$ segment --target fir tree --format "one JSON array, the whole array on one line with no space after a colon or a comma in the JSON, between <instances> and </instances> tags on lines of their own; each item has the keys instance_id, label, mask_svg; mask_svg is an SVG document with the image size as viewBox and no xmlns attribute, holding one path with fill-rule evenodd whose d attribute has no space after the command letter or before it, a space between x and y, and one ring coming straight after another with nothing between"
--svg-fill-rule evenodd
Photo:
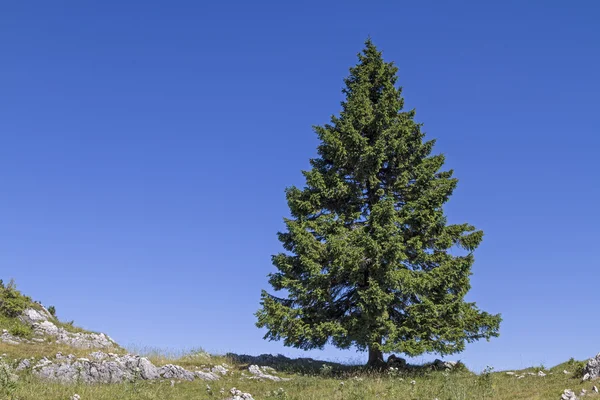
<instances>
[{"instance_id":1,"label":"fir tree","mask_svg":"<svg viewBox=\"0 0 600 400\"><path fill-rule=\"evenodd\" d=\"M368 366L383 365L383 353L398 352L413 356L428 352L444 355L463 351L466 343L497 336L501 318L479 310L474 303L463 300L470 287L471 269L474 261L473 252L482 241L483 232L468 224L448 224L442 208L458 184L452 170L443 171L444 155L432 155L434 140L425 141L420 124L414 121L415 111L403 111L401 88L396 88L397 70L393 63L384 62L380 53L369 39L356 66L352 67L344 89L345 98L340 116L332 116L330 124L314 127L320 141L317 158L311 160L312 170L302 172L307 182L304 190L292 186L285 191L292 218L285 220L287 230L278 236L286 251L271 258L277 271L268 277L275 291L284 290L286 295L278 297L263 291L257 326L268 328L264 339L283 340L285 345L305 349L322 348L327 342L344 349L354 346L361 351L369 351ZM457 256L449 251L457 248L463 249Z\"/></svg>"}]
</instances>

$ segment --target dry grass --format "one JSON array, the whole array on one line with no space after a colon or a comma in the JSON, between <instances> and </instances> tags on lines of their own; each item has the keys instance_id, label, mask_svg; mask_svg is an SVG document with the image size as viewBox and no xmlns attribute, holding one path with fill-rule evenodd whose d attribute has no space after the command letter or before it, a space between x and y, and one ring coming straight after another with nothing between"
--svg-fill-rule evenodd
<instances>
[{"instance_id":1,"label":"dry grass","mask_svg":"<svg viewBox=\"0 0 600 400\"><path fill-rule=\"evenodd\" d=\"M228 391L233 387L252 393L255 399L322 400L368 400L373 399L408 400L476 400L489 399L510 400L559 399L565 387L578 392L583 388L591 392L592 382L581 383L577 373L581 367L581 362L571 361L545 371L545 377L527 375L520 379L502 372L489 372L478 375L466 371L453 373L434 371L415 371L411 373L395 374L370 372L358 367L339 366L332 369L315 370L310 374L304 373L284 374L293 379L283 382L259 381L247 379L243 374L247 367L223 356L208 356L202 349L186 352L141 348L133 351L150 357L155 364L175 363L191 370L226 363L232 366L232 373L215 382L178 382L172 387L170 381L156 382L137 381L113 385L65 385L42 382L29 375L22 376L16 387L3 390L0 383L0 399L27 400L69 400L74 393L80 394L82 400L127 400L142 399L146 400L193 399L220 400L228 398ZM0 344L0 352L12 358L38 357L52 355L59 351L82 356L89 354L90 350L77 350L51 343L31 345L12 345ZM539 372L538 368L530 368L521 372ZM586 398L600 398L590 393ZM570 374L564 374L562 370L568 370Z\"/></svg>"}]
</instances>

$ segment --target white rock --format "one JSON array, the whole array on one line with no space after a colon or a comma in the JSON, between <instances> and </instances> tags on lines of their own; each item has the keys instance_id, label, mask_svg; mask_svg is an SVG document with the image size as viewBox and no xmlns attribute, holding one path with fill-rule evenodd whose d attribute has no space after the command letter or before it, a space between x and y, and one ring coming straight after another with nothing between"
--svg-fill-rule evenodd
<instances>
[{"instance_id":1,"label":"white rock","mask_svg":"<svg viewBox=\"0 0 600 400\"><path fill-rule=\"evenodd\" d=\"M216 374L225 375L229 372L228 371L225 367L221 365L217 365L211 369L211 373L212 372Z\"/></svg>"},{"instance_id":2,"label":"white rock","mask_svg":"<svg viewBox=\"0 0 600 400\"><path fill-rule=\"evenodd\" d=\"M586 381L592 379L590 375L590 373L585 373L582 379L582 381Z\"/></svg>"},{"instance_id":3,"label":"white rock","mask_svg":"<svg viewBox=\"0 0 600 400\"><path fill-rule=\"evenodd\" d=\"M286 381L290 379L283 378L273 375L265 373L258 365L251 365L248 369L251 374L254 375L249 379L265 379L275 381Z\"/></svg>"},{"instance_id":4,"label":"white rock","mask_svg":"<svg viewBox=\"0 0 600 400\"><path fill-rule=\"evenodd\" d=\"M560 400L577 400L577 398L572 390L566 388L561 396Z\"/></svg>"}]
</instances>

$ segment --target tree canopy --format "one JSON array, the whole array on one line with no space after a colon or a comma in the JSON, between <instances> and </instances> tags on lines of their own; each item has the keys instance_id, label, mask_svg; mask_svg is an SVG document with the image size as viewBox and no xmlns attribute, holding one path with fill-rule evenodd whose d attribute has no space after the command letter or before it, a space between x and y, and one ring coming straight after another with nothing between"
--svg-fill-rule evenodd
<instances>
[{"instance_id":1,"label":"tree canopy","mask_svg":"<svg viewBox=\"0 0 600 400\"><path fill-rule=\"evenodd\" d=\"M442 170L445 159L442 154L432 154L435 140L426 140L413 110L403 111L402 89L397 86L397 67L391 62L386 62L371 40L367 40L364 50L358 55L359 63L351 68L343 90L345 96L339 116L331 116L331 123L314 127L319 138L318 157L310 160L311 169L303 172L306 181L305 188L289 187L285 191L292 218L285 219L286 230L278 235L285 251L271 257L277 271L269 275L269 282L276 291L284 291L279 297L263 290L257 326L267 328L266 339L283 340L285 345L305 349L321 348L329 342L340 348L355 347L362 351L369 350L369 365L377 365L383 363L383 353L400 352L412 357L429 351L443 355L463 351L465 343L497 336L501 318L478 309L475 303L464 301L469 288L474 251L482 241L483 232L468 223L449 224L442 208L458 185L452 170Z\"/></svg>"}]
</instances>

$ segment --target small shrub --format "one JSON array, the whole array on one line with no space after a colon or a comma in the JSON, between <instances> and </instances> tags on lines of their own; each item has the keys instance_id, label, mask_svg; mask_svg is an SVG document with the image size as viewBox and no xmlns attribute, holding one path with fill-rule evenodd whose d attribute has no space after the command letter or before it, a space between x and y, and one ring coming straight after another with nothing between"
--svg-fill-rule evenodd
<instances>
[{"instance_id":1,"label":"small shrub","mask_svg":"<svg viewBox=\"0 0 600 400\"><path fill-rule=\"evenodd\" d=\"M333 372L333 368L331 365L323 364L319 371L320 375L323 376L331 376Z\"/></svg>"},{"instance_id":2,"label":"small shrub","mask_svg":"<svg viewBox=\"0 0 600 400\"><path fill-rule=\"evenodd\" d=\"M0 312L1 314L11 318L19 316L25 309L31 305L31 299L28 297L23 295L18 291L12 279L9 284L0 288Z\"/></svg>"},{"instance_id":3,"label":"small shrub","mask_svg":"<svg viewBox=\"0 0 600 400\"><path fill-rule=\"evenodd\" d=\"M49 306L48 309L47 309L50 314L54 317L56 317L56 308L53 306Z\"/></svg>"},{"instance_id":4,"label":"small shrub","mask_svg":"<svg viewBox=\"0 0 600 400\"><path fill-rule=\"evenodd\" d=\"M494 386L493 367L487 366L479 376L477 382L480 392L481 398L487 399L488 398L493 398L495 385Z\"/></svg>"},{"instance_id":5,"label":"small shrub","mask_svg":"<svg viewBox=\"0 0 600 400\"><path fill-rule=\"evenodd\" d=\"M23 338L29 338L33 335L33 331L31 327L23 324L15 324L9 328L9 332L11 335Z\"/></svg>"},{"instance_id":6,"label":"small shrub","mask_svg":"<svg viewBox=\"0 0 600 400\"><path fill-rule=\"evenodd\" d=\"M7 397L7 398L12 399L15 392L17 388L17 376L13 374L11 370L7 364L0 362L0 393Z\"/></svg>"},{"instance_id":7,"label":"small shrub","mask_svg":"<svg viewBox=\"0 0 600 400\"><path fill-rule=\"evenodd\" d=\"M470 372L466 366L462 361L458 360L455 365L451 370L451 372L460 373L465 373Z\"/></svg>"}]
</instances>

